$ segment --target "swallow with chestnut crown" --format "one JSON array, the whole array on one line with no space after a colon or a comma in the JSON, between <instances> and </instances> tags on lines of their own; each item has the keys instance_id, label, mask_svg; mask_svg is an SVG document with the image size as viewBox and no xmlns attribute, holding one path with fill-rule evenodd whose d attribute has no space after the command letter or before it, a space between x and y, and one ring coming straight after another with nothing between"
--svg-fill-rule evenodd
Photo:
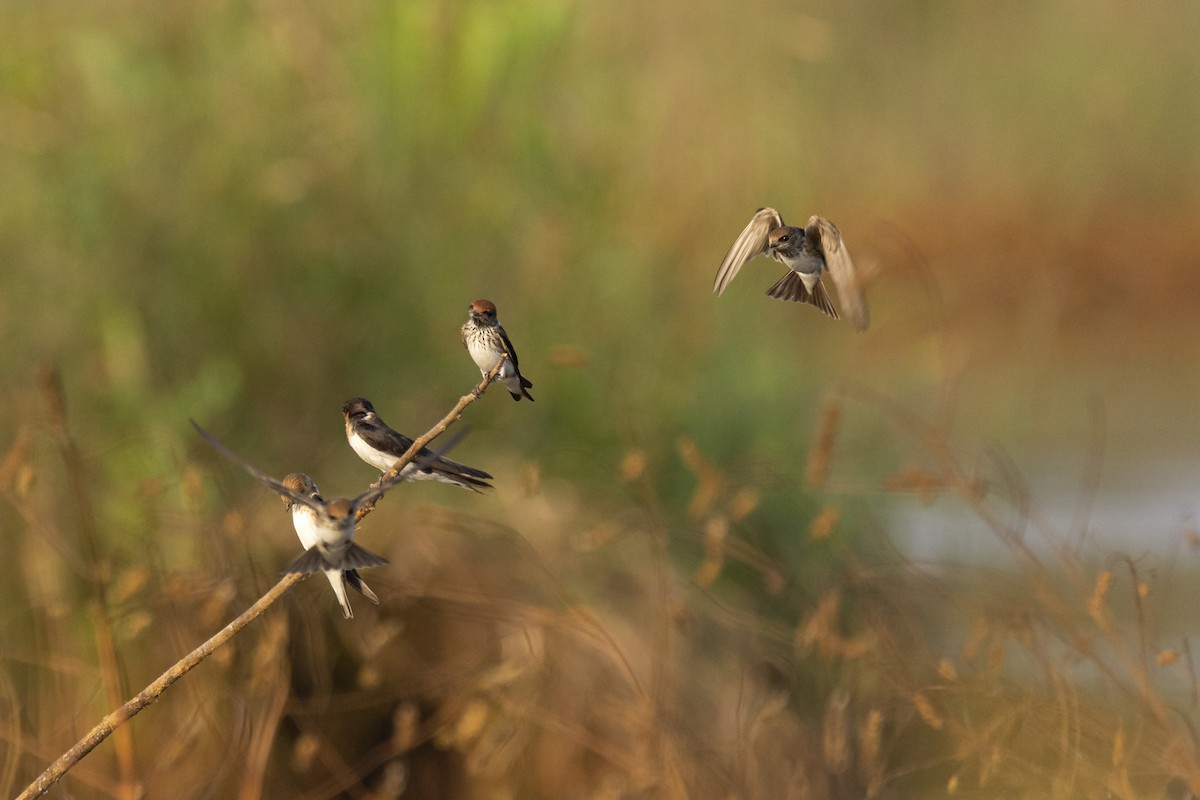
<instances>
[{"instance_id":1,"label":"swallow with chestnut crown","mask_svg":"<svg viewBox=\"0 0 1200 800\"><path fill-rule=\"evenodd\" d=\"M388 561L353 542L357 510L364 505L374 501L404 480L401 476L367 490L353 498L342 497L327 502L315 492L307 492L304 486L294 482L288 485L260 471L237 455L192 420L192 424L206 442L265 486L283 497L312 511L312 522L301 538L311 536L314 540L304 553L284 569L282 573L343 572L386 565ZM344 605L343 610L348 615L348 607Z\"/></svg>"},{"instance_id":2,"label":"swallow with chestnut crown","mask_svg":"<svg viewBox=\"0 0 1200 800\"><path fill-rule=\"evenodd\" d=\"M323 534L318 515L314 508L298 502L290 495L280 494L285 510L291 513L293 524L299 539L306 552L323 541ZM346 593L347 584L373 603L378 604L380 599L361 579L356 569L333 569L322 570L326 576L342 609L345 618L351 619L354 615ZM325 503L315 483L307 474L297 472L285 476L281 482L283 486L311 499L317 503Z\"/></svg>"},{"instance_id":3,"label":"swallow with chestnut crown","mask_svg":"<svg viewBox=\"0 0 1200 800\"><path fill-rule=\"evenodd\" d=\"M848 313L856 330L865 331L869 324L869 316L860 280L837 226L825 218L812 215L804 229L785 225L778 211L772 208L761 208L755 214L728 251L717 272L713 290L720 295L746 262L761 254L767 254L790 270L767 291L767 295L778 299L811 304L835 319L840 318L821 281L821 272L827 272L831 277L844 310Z\"/></svg>"},{"instance_id":4,"label":"swallow with chestnut crown","mask_svg":"<svg viewBox=\"0 0 1200 800\"><path fill-rule=\"evenodd\" d=\"M499 324L495 305L490 300L478 299L470 303L468 320L461 328L462 343L481 372L485 376L493 369L501 356L506 354L507 358L496 378L508 390L515 402L525 398L531 401L535 400L526 390L534 385L520 373L517 354L503 327Z\"/></svg>"},{"instance_id":5,"label":"swallow with chestnut crown","mask_svg":"<svg viewBox=\"0 0 1200 800\"><path fill-rule=\"evenodd\" d=\"M377 414L372 404L364 398L354 397L345 402L342 409L347 439L354 452L365 462L386 474L414 443L412 439L390 428ZM399 476L408 480L434 480L476 491L493 488L489 481L493 476L486 472L439 456L427 448L422 448L416 459L401 470Z\"/></svg>"}]
</instances>

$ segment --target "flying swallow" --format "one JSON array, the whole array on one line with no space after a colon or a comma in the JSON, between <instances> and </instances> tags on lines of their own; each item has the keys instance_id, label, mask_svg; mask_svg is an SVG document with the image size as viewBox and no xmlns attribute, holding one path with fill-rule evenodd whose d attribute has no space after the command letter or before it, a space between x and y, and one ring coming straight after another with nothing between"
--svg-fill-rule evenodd
<instances>
[{"instance_id":1,"label":"flying swallow","mask_svg":"<svg viewBox=\"0 0 1200 800\"><path fill-rule=\"evenodd\" d=\"M413 445L413 440L389 427L377 414L372 404L364 398L355 397L346 401L342 408L346 435L351 448L366 462L386 474L395 463ZM493 476L486 472L442 457L427 448L422 448L417 459L403 468L398 477L410 480L436 480L476 491L494 488L488 482Z\"/></svg>"},{"instance_id":2,"label":"flying swallow","mask_svg":"<svg viewBox=\"0 0 1200 800\"><path fill-rule=\"evenodd\" d=\"M317 494L300 491L258 470L233 452L192 420L192 424L206 442L269 489L312 511L312 523L305 536L312 535L315 540L300 557L284 568L283 573L343 572L386 565L388 561L353 542L356 513L362 505L376 500L403 480L399 475L391 481L371 488L353 498L342 498L326 501ZM343 606L344 614L349 607Z\"/></svg>"},{"instance_id":3,"label":"flying swallow","mask_svg":"<svg viewBox=\"0 0 1200 800\"><path fill-rule=\"evenodd\" d=\"M461 328L462 343L481 372L485 376L493 369L501 356L507 353L507 357L496 379L506 387L516 402L523 397L533 402L534 398L525 390L534 385L520 374L517 354L503 327L498 323L496 307L490 300L478 299L469 304L469 319Z\"/></svg>"},{"instance_id":4,"label":"flying swallow","mask_svg":"<svg viewBox=\"0 0 1200 800\"><path fill-rule=\"evenodd\" d=\"M715 278L714 291L720 295L746 262L765 252L790 270L766 294L777 299L809 303L835 319L840 318L821 282L821 272L829 272L841 302L857 331L865 331L869 324L869 316L860 280L837 226L820 216L811 216L804 229L785 225L778 211L772 208L760 208L734 242L721 264Z\"/></svg>"}]
</instances>

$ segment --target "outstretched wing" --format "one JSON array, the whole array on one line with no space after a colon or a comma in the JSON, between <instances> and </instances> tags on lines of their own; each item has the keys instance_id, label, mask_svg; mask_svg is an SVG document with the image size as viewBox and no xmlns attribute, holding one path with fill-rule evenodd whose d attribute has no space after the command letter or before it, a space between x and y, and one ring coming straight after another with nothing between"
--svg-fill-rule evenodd
<instances>
[{"instance_id":1,"label":"outstretched wing","mask_svg":"<svg viewBox=\"0 0 1200 800\"><path fill-rule=\"evenodd\" d=\"M825 218L813 215L809 220L806 229L811 240L813 233L824 257L826 265L837 291L841 305L850 318L856 330L860 332L865 331L869 324L869 315L861 282L856 269L836 225Z\"/></svg>"},{"instance_id":2,"label":"outstretched wing","mask_svg":"<svg viewBox=\"0 0 1200 800\"><path fill-rule=\"evenodd\" d=\"M725 256L717 272L714 284L714 291L720 296L746 262L767 251L768 237L771 231L784 225L780 215L774 208L760 208L737 238Z\"/></svg>"},{"instance_id":3,"label":"outstretched wing","mask_svg":"<svg viewBox=\"0 0 1200 800\"><path fill-rule=\"evenodd\" d=\"M265 486L280 494L285 495L304 506L318 510L323 507L311 498L286 486L281 482L262 472L241 458L206 431L193 420L189 420L193 426L206 442L224 456L236 464Z\"/></svg>"}]
</instances>

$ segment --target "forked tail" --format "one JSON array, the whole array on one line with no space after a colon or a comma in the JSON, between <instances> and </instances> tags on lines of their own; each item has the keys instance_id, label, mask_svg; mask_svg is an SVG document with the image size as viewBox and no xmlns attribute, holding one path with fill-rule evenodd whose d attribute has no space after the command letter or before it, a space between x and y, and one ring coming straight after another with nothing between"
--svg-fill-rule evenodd
<instances>
[{"instance_id":1,"label":"forked tail","mask_svg":"<svg viewBox=\"0 0 1200 800\"><path fill-rule=\"evenodd\" d=\"M800 274L789 269L782 278L767 291L767 295L774 298L787 301L800 302L811 304L834 319L838 319L839 315L833 306L822 282L818 281L810 292L804 284Z\"/></svg>"}]
</instances>

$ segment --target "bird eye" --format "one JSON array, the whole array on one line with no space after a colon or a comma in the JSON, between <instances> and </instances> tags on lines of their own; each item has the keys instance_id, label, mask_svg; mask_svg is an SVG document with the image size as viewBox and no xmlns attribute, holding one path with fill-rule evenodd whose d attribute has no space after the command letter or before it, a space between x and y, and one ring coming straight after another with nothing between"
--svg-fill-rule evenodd
<instances>
[{"instance_id":1,"label":"bird eye","mask_svg":"<svg viewBox=\"0 0 1200 800\"><path fill-rule=\"evenodd\" d=\"M790 237L787 234L780 236L778 240L780 243L784 243L788 241Z\"/></svg>"}]
</instances>

